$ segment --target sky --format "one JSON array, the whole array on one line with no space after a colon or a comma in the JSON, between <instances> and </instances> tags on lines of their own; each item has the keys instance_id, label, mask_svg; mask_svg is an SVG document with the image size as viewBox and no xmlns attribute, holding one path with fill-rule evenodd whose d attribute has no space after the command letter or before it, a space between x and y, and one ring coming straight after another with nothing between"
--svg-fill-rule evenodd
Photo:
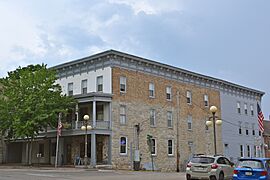
<instances>
[{"instance_id":1,"label":"sky","mask_svg":"<svg viewBox=\"0 0 270 180\"><path fill-rule=\"evenodd\" d=\"M12 0L8 1L0 0L0 77L5 77L8 71L11 71L22 65L46 63L49 67L111 49L121 51L178 67L231 82L265 92L262 103L262 107L265 119L269 119L270 111L270 84L268 80L270 63L270 0L153 0L45 0Z\"/></svg>"}]
</instances>

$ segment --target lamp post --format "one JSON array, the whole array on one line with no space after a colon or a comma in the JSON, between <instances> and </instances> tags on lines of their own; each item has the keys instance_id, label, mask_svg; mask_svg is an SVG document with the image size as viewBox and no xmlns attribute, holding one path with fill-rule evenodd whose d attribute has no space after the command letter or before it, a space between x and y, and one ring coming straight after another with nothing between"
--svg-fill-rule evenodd
<instances>
[{"instance_id":1,"label":"lamp post","mask_svg":"<svg viewBox=\"0 0 270 180\"><path fill-rule=\"evenodd\" d=\"M92 128L89 124L88 126L89 116L90 115L84 115L83 120L84 118L84 125L81 126L81 130L84 130L85 132L85 148L84 163L86 169L87 167L87 163L88 159L87 154L87 139L88 141L87 134L87 130L91 130Z\"/></svg>"},{"instance_id":2,"label":"lamp post","mask_svg":"<svg viewBox=\"0 0 270 180\"><path fill-rule=\"evenodd\" d=\"M212 112L212 117L211 116L207 122L206 120L206 125L208 126L212 126L213 124L213 128L214 142L214 154L217 154L216 139L216 129L215 125L220 125L222 124L222 120L217 119L217 115L216 117L215 115L217 111L217 107L215 106L211 106L210 109L211 114ZM211 120L212 119L212 122Z\"/></svg>"}]
</instances>

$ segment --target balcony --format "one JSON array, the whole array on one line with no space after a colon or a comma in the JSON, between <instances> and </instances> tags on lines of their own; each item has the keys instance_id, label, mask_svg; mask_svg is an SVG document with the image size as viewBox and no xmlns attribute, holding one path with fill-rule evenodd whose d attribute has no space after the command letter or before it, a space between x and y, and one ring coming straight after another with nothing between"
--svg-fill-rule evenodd
<instances>
[{"instance_id":1,"label":"balcony","mask_svg":"<svg viewBox=\"0 0 270 180\"><path fill-rule=\"evenodd\" d=\"M93 121L89 121L88 124L92 126L92 128L97 129L107 130L110 129L110 121L106 120L96 120L96 124L95 128L93 125ZM81 127L84 123L84 121L78 121L77 124L77 129L80 129ZM76 122L73 122L72 127L72 129L76 129Z\"/></svg>"}]
</instances>

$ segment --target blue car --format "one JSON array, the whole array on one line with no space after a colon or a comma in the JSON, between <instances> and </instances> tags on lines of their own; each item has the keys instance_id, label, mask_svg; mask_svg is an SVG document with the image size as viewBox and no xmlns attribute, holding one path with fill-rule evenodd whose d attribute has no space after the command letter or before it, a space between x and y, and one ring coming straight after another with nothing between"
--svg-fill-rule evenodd
<instances>
[{"instance_id":1,"label":"blue car","mask_svg":"<svg viewBox=\"0 0 270 180\"><path fill-rule=\"evenodd\" d=\"M270 180L270 158L241 158L234 169L233 180L247 180L251 179L255 180Z\"/></svg>"}]
</instances>

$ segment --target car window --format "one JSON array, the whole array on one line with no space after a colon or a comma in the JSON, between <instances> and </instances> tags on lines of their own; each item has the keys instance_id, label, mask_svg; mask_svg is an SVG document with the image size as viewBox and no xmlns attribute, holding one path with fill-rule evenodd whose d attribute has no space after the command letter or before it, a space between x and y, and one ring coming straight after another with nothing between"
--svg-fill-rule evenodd
<instances>
[{"instance_id":1,"label":"car window","mask_svg":"<svg viewBox=\"0 0 270 180\"><path fill-rule=\"evenodd\" d=\"M190 162L195 163L203 163L208 164L213 163L215 159L210 157L193 157Z\"/></svg>"},{"instance_id":2,"label":"car window","mask_svg":"<svg viewBox=\"0 0 270 180\"><path fill-rule=\"evenodd\" d=\"M217 163L220 164L226 164L226 163L223 157L219 157L221 158L218 158Z\"/></svg>"},{"instance_id":3,"label":"car window","mask_svg":"<svg viewBox=\"0 0 270 180\"><path fill-rule=\"evenodd\" d=\"M227 165L231 165L231 162L226 158L224 158L224 160Z\"/></svg>"},{"instance_id":4,"label":"car window","mask_svg":"<svg viewBox=\"0 0 270 180\"><path fill-rule=\"evenodd\" d=\"M245 160L240 160L238 163L237 167L241 167L239 168L245 167L256 168L260 169L264 168L263 163L259 160L243 159Z\"/></svg>"}]
</instances>

